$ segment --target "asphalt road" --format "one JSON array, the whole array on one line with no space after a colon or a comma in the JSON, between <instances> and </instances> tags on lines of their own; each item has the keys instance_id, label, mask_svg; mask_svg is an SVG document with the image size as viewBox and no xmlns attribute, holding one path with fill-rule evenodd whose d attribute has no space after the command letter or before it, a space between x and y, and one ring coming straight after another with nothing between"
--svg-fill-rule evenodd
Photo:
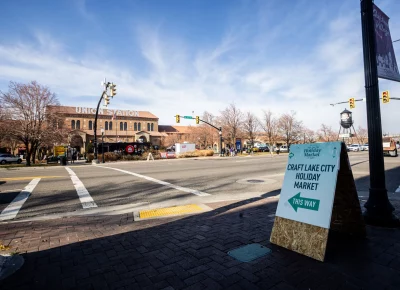
<instances>
[{"instance_id":1,"label":"asphalt road","mask_svg":"<svg viewBox=\"0 0 400 290\"><path fill-rule=\"evenodd\" d=\"M228 200L246 199L263 196L265 197L278 195L283 181L288 155L272 156L268 155L264 156L186 159L108 163L95 166L79 164L66 166L0 169L0 222L39 219L43 219L80 214L113 214L142 209L193 203L207 203ZM357 189L360 196L367 196L369 185L369 165L367 152L355 152L349 154ZM387 189L391 197L397 198L400 193L395 193L400 184L400 157L395 158L385 157Z\"/></svg>"}]
</instances>

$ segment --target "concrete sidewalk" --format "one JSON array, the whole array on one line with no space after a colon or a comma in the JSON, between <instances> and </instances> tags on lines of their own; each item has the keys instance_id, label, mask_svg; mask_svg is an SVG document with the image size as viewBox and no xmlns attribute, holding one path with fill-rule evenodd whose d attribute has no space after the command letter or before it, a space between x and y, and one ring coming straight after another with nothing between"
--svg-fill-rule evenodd
<instances>
[{"instance_id":1,"label":"concrete sidewalk","mask_svg":"<svg viewBox=\"0 0 400 290\"><path fill-rule=\"evenodd\" d=\"M326 261L322 263L268 243L278 200L256 198L246 200L206 204L215 210L200 214L134 222L133 213L106 217L74 217L45 221L22 223L0 224L0 242L11 247L7 252L20 252L25 260L24 266L16 273L0 282L0 289L188 289L375 289L400 289L400 230L368 227L367 239L358 240L331 235L329 240ZM272 253L249 263L239 262L226 253L231 250L250 243L259 243L271 249ZM396 215L400 214L400 204L397 200L392 202L396 209Z\"/></svg>"}]
</instances>

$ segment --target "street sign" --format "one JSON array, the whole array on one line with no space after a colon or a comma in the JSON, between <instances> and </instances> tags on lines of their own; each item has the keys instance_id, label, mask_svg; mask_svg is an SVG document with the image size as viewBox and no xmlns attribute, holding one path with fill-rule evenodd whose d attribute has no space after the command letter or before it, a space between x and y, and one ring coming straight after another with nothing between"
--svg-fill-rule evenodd
<instances>
[{"instance_id":1,"label":"street sign","mask_svg":"<svg viewBox=\"0 0 400 290\"><path fill-rule=\"evenodd\" d=\"M291 157L289 157L282 189L279 200L287 202L279 202L276 215L282 217L330 229L329 228L336 183L337 174L339 169L339 159L341 148L341 142L332 142L328 143L324 143L297 145L290 146ZM317 201L318 206L308 206L310 200Z\"/></svg>"},{"instance_id":2,"label":"street sign","mask_svg":"<svg viewBox=\"0 0 400 290\"><path fill-rule=\"evenodd\" d=\"M288 200L289 203L297 213L297 211L298 208L302 208L315 211L318 211L319 207L320 200L314 199L304 198L300 196L301 194L300 192Z\"/></svg>"},{"instance_id":3,"label":"street sign","mask_svg":"<svg viewBox=\"0 0 400 290\"><path fill-rule=\"evenodd\" d=\"M193 117L191 116L183 116L184 119L193 119Z\"/></svg>"},{"instance_id":4,"label":"street sign","mask_svg":"<svg viewBox=\"0 0 400 290\"><path fill-rule=\"evenodd\" d=\"M270 240L273 243L321 261L324 261L328 237L329 229L365 236L365 227L362 216L356 188L349 162L345 144L340 142L295 145L291 145L285 174Z\"/></svg>"},{"instance_id":5,"label":"street sign","mask_svg":"<svg viewBox=\"0 0 400 290\"><path fill-rule=\"evenodd\" d=\"M134 152L134 147L132 145L128 145L125 150L126 150L126 152L130 154Z\"/></svg>"}]
</instances>

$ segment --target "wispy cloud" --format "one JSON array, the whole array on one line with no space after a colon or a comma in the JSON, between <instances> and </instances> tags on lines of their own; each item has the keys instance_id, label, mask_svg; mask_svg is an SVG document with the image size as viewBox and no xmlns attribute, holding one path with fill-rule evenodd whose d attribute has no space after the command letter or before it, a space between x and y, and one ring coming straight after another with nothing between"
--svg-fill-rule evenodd
<instances>
[{"instance_id":1,"label":"wispy cloud","mask_svg":"<svg viewBox=\"0 0 400 290\"><path fill-rule=\"evenodd\" d=\"M100 83L104 77L118 84L118 95L112 101L112 107L150 111L160 117L160 124L172 124L175 113L201 115L205 110L217 115L233 101L244 111L250 111L261 117L263 108L280 114L294 110L306 126L317 130L322 122L338 128L339 112L348 106L332 107L328 104L347 100L350 96L361 98L365 95L362 57L361 32L359 11L346 11L335 14L326 9L321 10L321 14L315 15L316 8L304 14L299 15L300 4L289 14L277 19L274 13L278 13L277 2L259 1L259 7L241 7L241 13L234 11L226 26L225 32L219 39L203 43L191 43L176 32L170 31L161 23L137 23L133 34L123 35L133 39L138 47L138 53L129 58L129 64L118 56L118 48L103 46L90 47L81 54L72 54L62 39L39 30L34 31L35 42L23 42L10 45L0 43L0 88L5 89L9 80L25 81L35 80L47 85L56 92L63 104L94 107L101 91ZM354 114L357 125L366 126L364 104L358 103ZM93 19L85 7L85 1L76 1L77 6L82 16ZM384 113L383 122L386 130L393 131L398 128L389 121L390 116ZM104 60L104 56L112 48L117 65L110 59ZM400 90L391 83L380 82L396 93ZM394 113L394 107L382 107L385 112Z\"/></svg>"}]
</instances>

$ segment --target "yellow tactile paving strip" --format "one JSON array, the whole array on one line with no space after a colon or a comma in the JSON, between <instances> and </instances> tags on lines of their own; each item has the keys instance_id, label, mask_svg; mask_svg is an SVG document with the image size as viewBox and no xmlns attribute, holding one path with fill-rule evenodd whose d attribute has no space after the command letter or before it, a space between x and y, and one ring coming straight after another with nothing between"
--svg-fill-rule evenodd
<instances>
[{"instance_id":1,"label":"yellow tactile paving strip","mask_svg":"<svg viewBox=\"0 0 400 290\"><path fill-rule=\"evenodd\" d=\"M191 205L176 206L172 207L164 208L149 210L144 210L139 212L139 215L141 219L151 218L158 217L173 215L177 215L193 213L204 211L204 209L198 205L194 204L189 204Z\"/></svg>"},{"instance_id":2,"label":"yellow tactile paving strip","mask_svg":"<svg viewBox=\"0 0 400 290\"><path fill-rule=\"evenodd\" d=\"M20 177L4 178L0 178L0 180L5 181L23 180L31 180L37 178L42 178L40 179L47 178L60 178L65 176L34 176L32 177Z\"/></svg>"}]
</instances>

